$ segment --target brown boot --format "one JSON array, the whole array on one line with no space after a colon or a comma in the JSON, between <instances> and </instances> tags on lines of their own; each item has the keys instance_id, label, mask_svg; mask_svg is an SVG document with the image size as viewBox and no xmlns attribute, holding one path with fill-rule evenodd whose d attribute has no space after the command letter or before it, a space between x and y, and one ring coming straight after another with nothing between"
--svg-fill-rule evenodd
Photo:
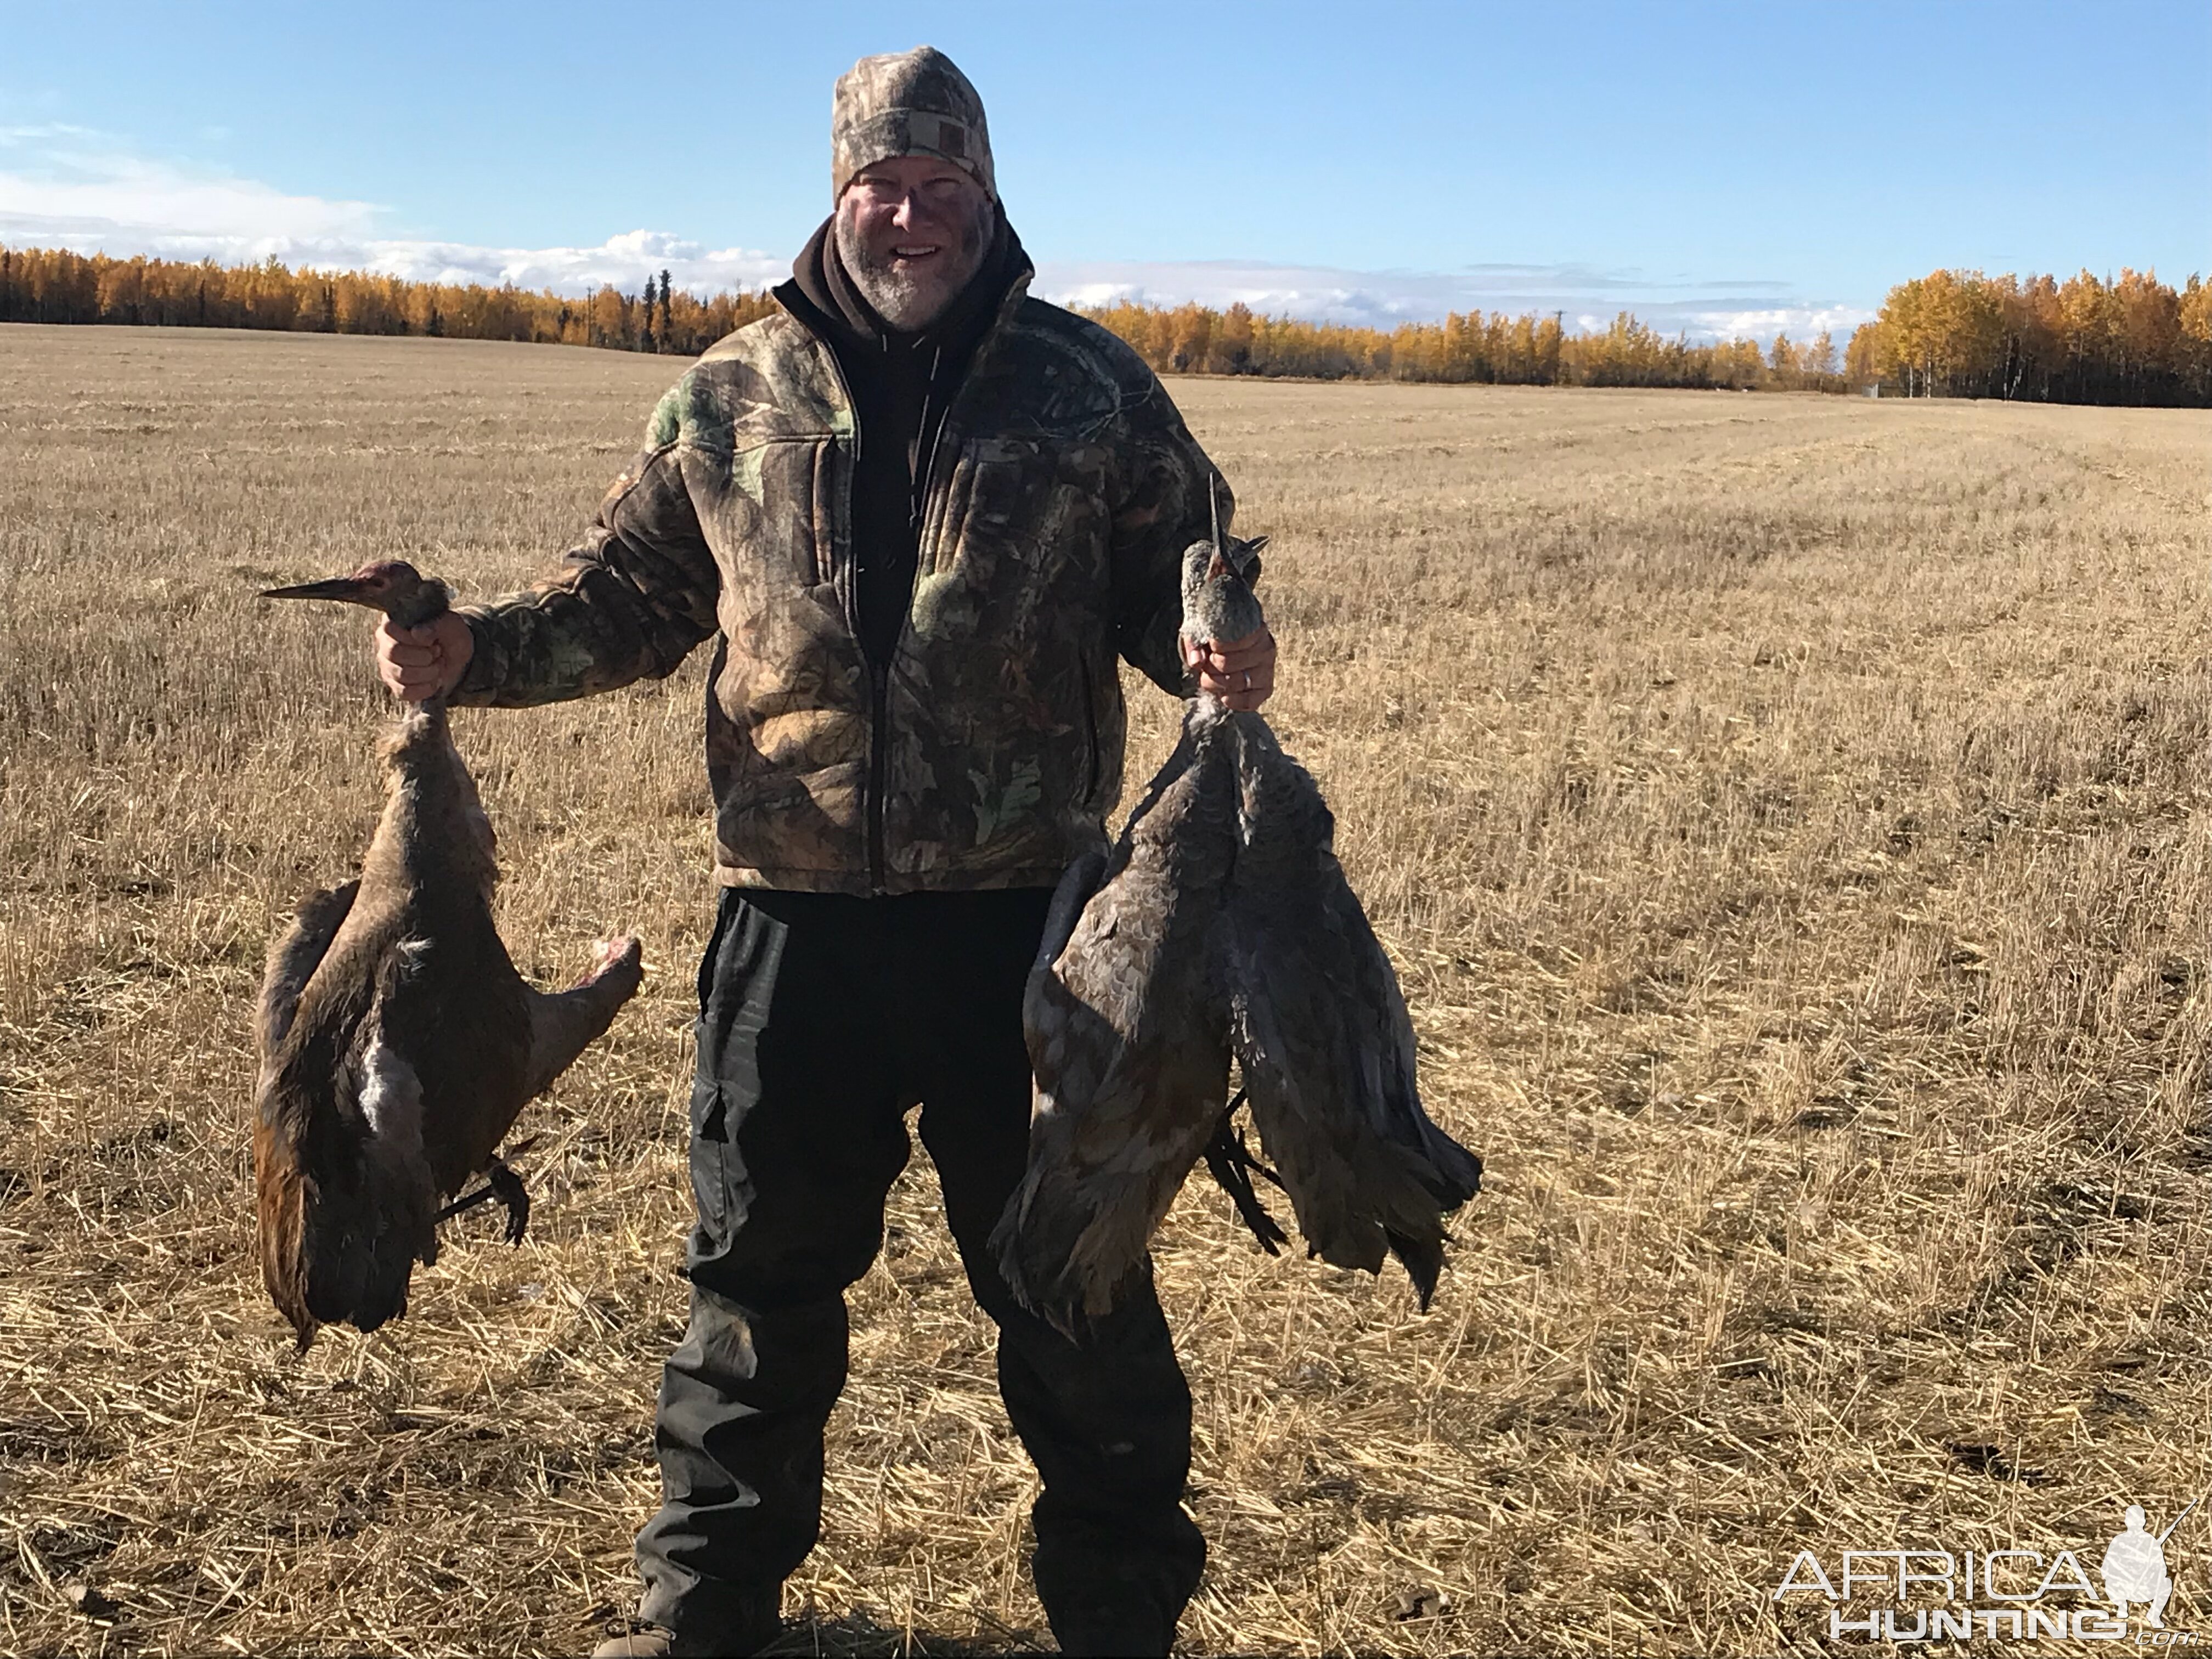
<instances>
[{"instance_id":1,"label":"brown boot","mask_svg":"<svg viewBox=\"0 0 2212 1659\"><path fill-rule=\"evenodd\" d=\"M680 1636L659 1626L642 1623L629 1633L604 1640L592 1650L591 1659L717 1659L720 1656L752 1655L773 1643L781 1630L781 1621L770 1614L742 1628L725 1628L716 1635Z\"/></svg>"},{"instance_id":2,"label":"brown boot","mask_svg":"<svg viewBox=\"0 0 2212 1659\"><path fill-rule=\"evenodd\" d=\"M671 1659L675 1653L672 1632L655 1626L643 1626L627 1634L610 1638L599 1644L592 1651L591 1659Z\"/></svg>"}]
</instances>

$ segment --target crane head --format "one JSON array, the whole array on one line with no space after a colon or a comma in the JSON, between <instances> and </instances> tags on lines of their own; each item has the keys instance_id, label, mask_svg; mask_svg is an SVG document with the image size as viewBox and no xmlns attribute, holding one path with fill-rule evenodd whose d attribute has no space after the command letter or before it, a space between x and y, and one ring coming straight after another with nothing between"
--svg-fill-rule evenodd
<instances>
[{"instance_id":1,"label":"crane head","mask_svg":"<svg viewBox=\"0 0 2212 1659\"><path fill-rule=\"evenodd\" d=\"M1260 630L1264 622L1254 588L1262 571L1259 555L1269 538L1263 536L1245 540L1223 532L1218 491L1209 478L1212 533L1209 539L1193 543L1184 552L1182 576L1183 609L1182 635L1194 643L1240 641Z\"/></svg>"},{"instance_id":2,"label":"crane head","mask_svg":"<svg viewBox=\"0 0 2212 1659\"><path fill-rule=\"evenodd\" d=\"M383 560L367 563L349 576L262 591L258 596L266 599L334 600L380 610L402 627L416 626L435 618L450 606L450 592L443 582L422 577L411 564L401 560Z\"/></svg>"}]
</instances>

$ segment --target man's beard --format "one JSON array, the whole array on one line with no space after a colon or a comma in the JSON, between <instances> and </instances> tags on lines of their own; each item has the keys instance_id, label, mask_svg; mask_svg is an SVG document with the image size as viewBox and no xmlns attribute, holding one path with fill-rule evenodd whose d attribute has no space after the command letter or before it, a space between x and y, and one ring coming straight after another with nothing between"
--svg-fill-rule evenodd
<instances>
[{"instance_id":1,"label":"man's beard","mask_svg":"<svg viewBox=\"0 0 2212 1659\"><path fill-rule=\"evenodd\" d=\"M851 216L842 210L835 216L836 250L849 277L868 303L892 330L917 333L937 321L979 270L988 246L993 216L991 204L985 198L958 228L956 240L943 246L937 258L919 272L899 270L891 255L877 256L869 250Z\"/></svg>"}]
</instances>

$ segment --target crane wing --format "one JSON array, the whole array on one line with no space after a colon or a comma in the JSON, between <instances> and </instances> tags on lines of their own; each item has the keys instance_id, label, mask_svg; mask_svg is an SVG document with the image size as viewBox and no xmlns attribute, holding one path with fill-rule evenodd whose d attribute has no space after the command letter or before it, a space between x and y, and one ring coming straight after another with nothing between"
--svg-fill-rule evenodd
<instances>
[{"instance_id":1,"label":"crane wing","mask_svg":"<svg viewBox=\"0 0 2212 1659\"><path fill-rule=\"evenodd\" d=\"M258 1091L254 1140L258 1240L265 1284L306 1348L320 1324L346 1321L366 1332L404 1312L411 1262L436 1259L434 1214L436 1187L422 1151L422 1081L407 1054L386 1029L392 990L407 971L410 952L386 951L373 984L319 982L291 997L290 1022L265 1059Z\"/></svg>"},{"instance_id":2,"label":"crane wing","mask_svg":"<svg viewBox=\"0 0 2212 1659\"><path fill-rule=\"evenodd\" d=\"M1386 1250L1404 1263L1425 1308L1442 1267L1443 1215L1472 1197L1480 1185L1480 1161L1431 1121L1419 1103L1413 1030L1394 971L1332 851L1333 819L1310 776L1283 751L1257 716L1240 717L1243 842L1231 888L1223 960L1235 1047L1262 1141L1279 1169L1310 1249L1334 1265L1378 1271Z\"/></svg>"},{"instance_id":3,"label":"crane wing","mask_svg":"<svg viewBox=\"0 0 2212 1659\"><path fill-rule=\"evenodd\" d=\"M360 885L356 879L332 890L316 891L301 904L294 925L270 948L257 1012L257 1031L264 1064L291 1028L301 994L328 951L333 938L350 911Z\"/></svg>"},{"instance_id":4,"label":"crane wing","mask_svg":"<svg viewBox=\"0 0 2212 1659\"><path fill-rule=\"evenodd\" d=\"M1121 1281L1143 1261L1149 1238L1210 1138L1221 1111L1228 1073L1227 1024L1211 967L1234 820L1233 776L1220 760L1186 743L1170 761L1126 830L1104 879L1059 941L1052 923L1025 996L1024 1018L1035 1082L1029 1170L993 1236L1000 1269L1018 1297L1064 1329L1109 1310ZM1054 918L1061 918L1085 872L1073 872L1054 902Z\"/></svg>"},{"instance_id":5,"label":"crane wing","mask_svg":"<svg viewBox=\"0 0 2212 1659\"><path fill-rule=\"evenodd\" d=\"M343 1082L364 1133L348 1139L338 1158L332 1161L307 1212L308 1309L324 1322L347 1322L367 1332L405 1312L410 1277L415 1260L433 1263L437 1255L434 1216L438 1190L422 1150L422 1082L413 1064L382 1029L386 999L380 996L363 1029L361 1046L344 1070Z\"/></svg>"}]
</instances>

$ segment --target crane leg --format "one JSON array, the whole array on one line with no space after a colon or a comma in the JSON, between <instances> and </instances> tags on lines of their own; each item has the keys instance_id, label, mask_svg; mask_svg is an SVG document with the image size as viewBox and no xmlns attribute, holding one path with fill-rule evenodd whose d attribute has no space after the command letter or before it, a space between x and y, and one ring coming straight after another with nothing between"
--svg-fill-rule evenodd
<instances>
[{"instance_id":1,"label":"crane leg","mask_svg":"<svg viewBox=\"0 0 2212 1659\"><path fill-rule=\"evenodd\" d=\"M506 1164L495 1157L486 1172L485 1180L491 1195L505 1207L507 1215L504 1237L510 1244L519 1244L525 1235L531 1206L528 1194L521 1180Z\"/></svg>"},{"instance_id":2,"label":"crane leg","mask_svg":"<svg viewBox=\"0 0 2212 1659\"><path fill-rule=\"evenodd\" d=\"M433 1219L440 1223L496 1200L507 1212L504 1236L510 1244L519 1243L524 1236L531 1208L529 1196L520 1176L498 1156L492 1157L484 1172L485 1185L449 1203ZM534 1136L508 1149L508 1155L516 1155L533 1146L539 1137Z\"/></svg>"},{"instance_id":3,"label":"crane leg","mask_svg":"<svg viewBox=\"0 0 2212 1659\"><path fill-rule=\"evenodd\" d=\"M1274 1256L1289 1239L1260 1200L1250 1179L1255 1172L1280 1189L1284 1185L1279 1176L1253 1157L1242 1131L1233 1128L1234 1115L1247 1099L1247 1091L1241 1088L1227 1105L1203 1154L1208 1170L1231 1197L1238 1213L1267 1254Z\"/></svg>"}]
</instances>

